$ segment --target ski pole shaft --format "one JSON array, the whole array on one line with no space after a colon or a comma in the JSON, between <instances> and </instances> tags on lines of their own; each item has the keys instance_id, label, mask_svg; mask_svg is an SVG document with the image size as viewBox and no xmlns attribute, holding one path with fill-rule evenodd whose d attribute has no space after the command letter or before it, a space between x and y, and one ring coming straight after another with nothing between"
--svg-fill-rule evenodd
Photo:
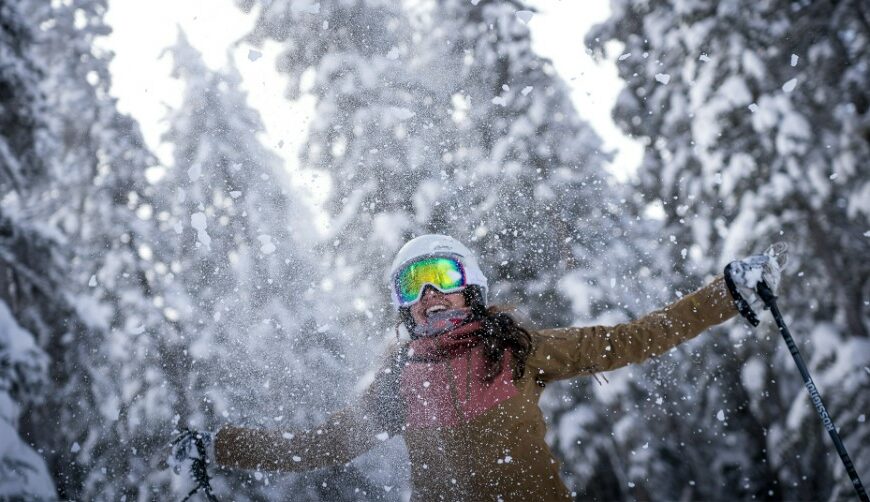
<instances>
[{"instance_id":1,"label":"ski pole shaft","mask_svg":"<svg viewBox=\"0 0 870 502\"><path fill-rule=\"evenodd\" d=\"M212 488L210 484L210 476L208 475L206 458L207 459L206 447L201 438L197 438L195 445L199 456L200 469L197 477L199 478L200 486L203 490L207 499L211 502L217 502L217 499L212 492Z\"/></svg>"},{"instance_id":2,"label":"ski pole shaft","mask_svg":"<svg viewBox=\"0 0 870 502\"><path fill-rule=\"evenodd\" d=\"M803 378L804 383L813 404L831 438L857 493L859 499L863 502L870 502L867 492L845 447L830 416L812 379L808 369L789 330L783 319L776 302L776 297L766 283L762 282L757 285L758 294L770 310L782 336Z\"/></svg>"}]
</instances>

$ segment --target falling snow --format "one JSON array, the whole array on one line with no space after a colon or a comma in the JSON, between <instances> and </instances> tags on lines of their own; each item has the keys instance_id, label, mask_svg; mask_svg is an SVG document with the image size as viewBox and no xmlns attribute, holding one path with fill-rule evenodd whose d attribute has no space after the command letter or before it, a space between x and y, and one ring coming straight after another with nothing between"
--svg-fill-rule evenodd
<instances>
[{"instance_id":1,"label":"falling snow","mask_svg":"<svg viewBox=\"0 0 870 502\"><path fill-rule=\"evenodd\" d=\"M655 80L665 85L669 83L671 77L667 74L659 73L655 75Z\"/></svg>"},{"instance_id":2,"label":"falling snow","mask_svg":"<svg viewBox=\"0 0 870 502\"><path fill-rule=\"evenodd\" d=\"M710 9L695 0L677 2L613 0L606 18L560 50L588 53L618 78L611 115L598 116L575 98L594 89L588 74L565 74L559 62L542 56L539 35L570 2L446 0L437 3L328 0L229 1L231 47L201 34L217 4L181 23L169 48L136 41L163 69L136 82L139 92L161 95L163 82L173 89L153 116L134 115L118 84L130 75L121 62L134 48L104 42L131 30L107 24L128 6L118 0L7 2L0 9L0 339L0 500L182 499L193 487L191 468L202 453L170 442L188 429L198 431L219 500L310 500L507 499L512 485L533 484L519 499L540 500L559 490L578 500L838 499L852 490L768 312L754 305L763 322L757 329L740 319L722 287L691 293L720 277L726 264L782 240L793 246L777 299L859 470L867 468L870 355L867 299L870 202L866 132L870 60L866 24L849 2L826 5L822 16L813 2L746 3L739 9ZM469 246L486 278L492 323L460 340L462 358L408 318L387 270L407 239L430 232L451 234ZM241 452L257 457L245 469L216 466L233 426L247 429ZM624 166L600 132L614 129L645 152L636 165ZM466 322L467 311L439 305L423 317ZM471 280L467 262L430 280L458 283ZM480 437L467 424L494 416L503 421ZM258 99L268 78L282 81L268 106ZM506 315L531 332L498 331ZM741 276L752 286L762 279L759 267ZM139 29L157 33L153 18L141 17ZM300 119L293 126L275 127L276 117ZM688 332L686 322L704 323L700 333ZM798 46L781 34L804 34ZM689 321L672 319L681 304ZM501 374L488 374L490 354Z\"/></svg>"}]
</instances>

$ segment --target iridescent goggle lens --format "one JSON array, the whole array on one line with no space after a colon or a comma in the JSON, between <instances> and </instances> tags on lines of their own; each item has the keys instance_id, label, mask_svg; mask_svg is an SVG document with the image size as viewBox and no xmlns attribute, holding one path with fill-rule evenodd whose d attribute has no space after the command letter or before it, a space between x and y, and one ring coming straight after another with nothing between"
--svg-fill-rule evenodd
<instances>
[{"instance_id":1,"label":"iridescent goggle lens","mask_svg":"<svg viewBox=\"0 0 870 502\"><path fill-rule=\"evenodd\" d=\"M420 299L424 286L428 284L445 293L455 292L465 287L466 281L464 269L458 260L448 257L429 257L411 263L404 267L396 277L395 286L401 306L406 306L414 303Z\"/></svg>"}]
</instances>

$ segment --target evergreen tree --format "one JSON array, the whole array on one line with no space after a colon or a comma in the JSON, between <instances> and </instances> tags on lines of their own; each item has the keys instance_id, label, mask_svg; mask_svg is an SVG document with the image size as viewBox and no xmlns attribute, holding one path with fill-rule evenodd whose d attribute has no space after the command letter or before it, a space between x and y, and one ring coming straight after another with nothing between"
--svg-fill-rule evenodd
<instances>
[{"instance_id":1,"label":"evergreen tree","mask_svg":"<svg viewBox=\"0 0 870 502\"><path fill-rule=\"evenodd\" d=\"M0 405L0 438L2 442L0 449L0 497L7 499L49 499L55 497L54 486L46 467L44 459L19 437L17 429L22 408L34 404L38 404L48 387L47 376L47 356L35 345L33 336L18 325L5 303L0 300Z\"/></svg>"},{"instance_id":2,"label":"evergreen tree","mask_svg":"<svg viewBox=\"0 0 870 502\"><path fill-rule=\"evenodd\" d=\"M38 83L42 77L33 50L33 34L27 20L16 3L4 0L0 5L0 19L4 20L0 28L0 95L2 99L0 103L0 194L6 195L10 190L20 191L31 180L44 173L44 164L40 155L40 132L44 127L44 99L39 93Z\"/></svg>"},{"instance_id":3,"label":"evergreen tree","mask_svg":"<svg viewBox=\"0 0 870 502\"><path fill-rule=\"evenodd\" d=\"M15 2L0 1L0 286L0 426L0 498L52 498L54 489L44 458L32 448L31 430L19 420L31 407L39 404L49 392L46 354L36 345L35 340L44 341L51 332L75 324L76 319L64 294L63 268L59 256L62 245L49 230L36 227L29 221L47 181L47 170L42 155L51 150L52 143L45 130L45 103L38 84L43 77L40 63L34 53L34 26Z\"/></svg>"},{"instance_id":4,"label":"evergreen tree","mask_svg":"<svg viewBox=\"0 0 870 502\"><path fill-rule=\"evenodd\" d=\"M90 125L97 168L91 186L83 190L76 230L75 282L84 287L78 293L80 303L93 313L89 319L104 341L100 351L74 363L80 367L89 367L102 383L96 393L100 403L88 432L100 438L86 464L89 472L82 486L83 493L132 497L157 492L166 488L170 480L168 473L156 467L165 455L164 449L174 427L173 416L197 398L187 395L183 386L191 363L179 338L180 330L164 309L167 292L160 282L172 260L165 233L159 232L156 210L159 206L154 189L145 179L144 172L156 163L144 143L137 125L132 119L117 112L114 101L97 102L96 120Z\"/></svg>"},{"instance_id":5,"label":"evergreen tree","mask_svg":"<svg viewBox=\"0 0 870 502\"><path fill-rule=\"evenodd\" d=\"M81 1L64 3L25 2L28 21L39 28L33 56L46 71L31 87L45 94L50 115L46 115L44 134L55 142L53 148L41 151L47 179L28 211L31 218L38 220L43 237L35 243L27 243L27 232L19 232L19 255L43 282L39 294L61 297L55 324L43 323L34 329L24 316L16 314L21 324L36 335L40 346L51 356L50 377L52 384L47 401L23 416L22 425L47 457L61 498L130 497L167 487L169 474L157 468L172 427L173 380L162 373L167 356L165 342L166 326L159 308L161 295L153 290L155 275L151 261L161 263L159 244L144 170L156 163L145 147L134 121L118 113L115 101L110 96L109 55L95 49L93 41L109 32L103 21L105 1ZM54 305L33 296L34 305Z\"/></svg>"},{"instance_id":6,"label":"evergreen tree","mask_svg":"<svg viewBox=\"0 0 870 502\"><path fill-rule=\"evenodd\" d=\"M212 72L182 34L170 50L173 60L173 75L185 83L182 105L170 115L170 128L164 139L174 146L174 163L161 184L167 213L166 227L178 235L172 278L174 294L167 298L167 304L175 309L196 365L191 370L189 388L208 399L183 419L186 424L215 429L226 422L291 430L321 422L335 402L346 398L347 374L343 361L349 357L345 339L322 315L316 302L320 271L309 246L315 239L310 216L289 180L278 157L262 145L257 135L264 130L258 113L249 106L240 87L241 77L233 66L222 72ZM332 499L360 487L369 489L351 466L299 476L279 476L262 485L262 477L243 472L226 472L227 485L234 490L249 485L254 496L282 497L289 493L305 499Z\"/></svg>"},{"instance_id":7,"label":"evergreen tree","mask_svg":"<svg viewBox=\"0 0 870 502\"><path fill-rule=\"evenodd\" d=\"M388 342L394 339L396 326L384 275L396 250L409 238L427 231L427 202L421 186L435 186L449 179L439 160L452 140L447 108L429 85L430 75L421 67L412 47L410 23L401 3L367 0L319 2L314 10L296 2L280 0L263 7L250 39L255 43L276 39L284 47L277 66L289 79L287 95L294 99L306 93L316 98L313 123L300 154L301 168L328 171L331 187L325 207L330 218L328 233L318 248L328 272L321 294L324 303L332 306L328 322L346 335L348 346L345 360L355 376L373 374ZM391 442L357 462L372 479L389 488L367 493L367 497L392 497L407 489L407 456L401 443ZM313 76L311 86L299 77L306 73ZM238 2L245 9L253 8L253 2ZM365 385L365 375L355 387ZM351 490L345 497L357 497Z\"/></svg>"},{"instance_id":8,"label":"evergreen tree","mask_svg":"<svg viewBox=\"0 0 870 502\"><path fill-rule=\"evenodd\" d=\"M625 45L618 66L626 85L613 114L624 130L647 144L638 187L665 209L666 233L675 237L674 257L685 282L719 270L728 261L781 239L790 242L794 279L785 283L780 301L792 330L809 343L800 343L858 467L870 465L869 429L857 415L867 407L868 353L870 270L867 259L870 243L863 234L868 226L868 95L870 26L866 7L860 2L779 2L738 4L695 1L676 4L655 1L642 4L614 2L612 17L587 37L588 45L599 50L613 39ZM635 469L633 481L660 500L681 497L718 499L729 493L741 498L762 497L829 499L852 494L848 479L815 416L787 352L774 329L758 329L762 339L749 338L739 322L730 325L730 342L709 337L694 351L688 350L671 380L690 378L686 390L666 389L676 404L653 414L648 407L634 412L639 420L667 441ZM674 455L700 443L690 458ZM662 415L672 416L669 429L659 426ZM627 440L623 448L637 451L637 440ZM680 248L689 250L685 260L677 259ZM715 452L730 452L713 462Z\"/></svg>"},{"instance_id":9,"label":"evergreen tree","mask_svg":"<svg viewBox=\"0 0 870 502\"><path fill-rule=\"evenodd\" d=\"M474 3L446 0L439 3L423 26L432 42L430 59L446 66L444 73L453 77L445 87L460 140L451 152L454 190L445 190L444 202L436 199L432 225L447 228L460 227L495 269L493 289L522 304L535 324L546 326L566 325L576 320L587 322L609 310L621 317L641 310L628 302L627 290L638 296L633 272L645 264L644 230L636 211L637 202L604 171L607 154L602 152L600 139L574 109L567 86L556 74L551 62L534 53L524 16L533 11L522 1L482 1ZM571 306L571 298L586 297Z\"/></svg>"},{"instance_id":10,"label":"evergreen tree","mask_svg":"<svg viewBox=\"0 0 870 502\"><path fill-rule=\"evenodd\" d=\"M261 9L251 40L256 43L269 39L280 41L285 49L280 57L279 70L289 75L288 97L295 98L306 92L316 97L315 117L300 155L303 168L329 171L332 184L326 208L331 217L329 234L322 252L336 272L331 279L333 291L342 298L336 303L353 307L337 314L336 322L359 337L362 359L355 361L357 367L371 365L370 335L392 325L388 305L389 297L382 277L393 254L409 236L423 232L426 214L418 215L417 188L423 184L435 185L447 175L439 165L450 132L444 128L448 113L426 82L429 76L415 66L408 19L400 3L362 0L350 2L332 1L320 2L316 13L288 1L276 1ZM313 84L307 89L299 77L307 71L314 75ZM239 2L245 8L251 8L254 2Z\"/></svg>"}]
</instances>

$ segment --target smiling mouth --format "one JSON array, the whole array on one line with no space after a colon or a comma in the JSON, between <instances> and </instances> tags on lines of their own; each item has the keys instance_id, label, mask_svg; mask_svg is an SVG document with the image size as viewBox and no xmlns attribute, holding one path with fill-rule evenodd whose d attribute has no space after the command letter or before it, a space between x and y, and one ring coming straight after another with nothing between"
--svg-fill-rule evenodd
<instances>
[{"instance_id":1,"label":"smiling mouth","mask_svg":"<svg viewBox=\"0 0 870 502\"><path fill-rule=\"evenodd\" d=\"M426 309L425 313L426 317L428 317L432 314L440 311L444 311L448 308L444 305L434 305Z\"/></svg>"}]
</instances>

